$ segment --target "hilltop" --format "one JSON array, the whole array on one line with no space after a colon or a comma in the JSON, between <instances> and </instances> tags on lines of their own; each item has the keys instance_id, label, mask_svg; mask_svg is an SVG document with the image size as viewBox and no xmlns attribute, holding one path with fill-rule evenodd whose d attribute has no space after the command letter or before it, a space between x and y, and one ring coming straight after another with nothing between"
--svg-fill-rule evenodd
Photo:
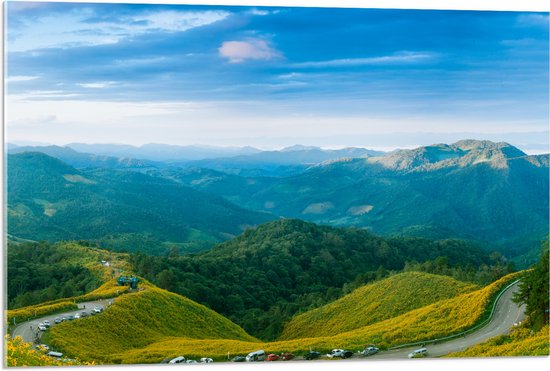
<instances>
[{"instance_id":1,"label":"hilltop","mask_svg":"<svg viewBox=\"0 0 550 371\"><path fill-rule=\"evenodd\" d=\"M119 296L102 314L74 321L61 323L50 330L50 344L70 356L75 356L84 361L112 362L120 363L114 354L142 348L152 343L173 338L188 339L230 339L244 341L257 341L241 328L229 320L200 304L179 295L161 289L141 279L139 291Z\"/></svg>"},{"instance_id":2,"label":"hilltop","mask_svg":"<svg viewBox=\"0 0 550 371\"><path fill-rule=\"evenodd\" d=\"M101 246L115 250L144 251L151 253L164 253L172 248L191 251L203 249L239 234L248 227L273 219L269 214L245 210L217 196L200 192L173 181L135 172L107 169L81 171L53 157L40 153L26 152L8 156L8 233L19 238L50 241L87 239L100 242Z\"/></svg>"},{"instance_id":3,"label":"hilltop","mask_svg":"<svg viewBox=\"0 0 550 371\"><path fill-rule=\"evenodd\" d=\"M277 338L282 330L282 325L299 311L316 308L338 298L345 293L343 288L358 287L386 276L389 270L401 271L408 261L424 262L446 256L448 266L465 268L469 265L478 268L492 263L488 253L467 242L451 240L433 241L420 238L383 238L360 229L327 227L292 219L271 222L246 231L241 236L216 246L210 250L190 256L163 258L153 258L145 255L131 257L131 261L137 273L156 284L207 305L240 325L253 335L265 340Z\"/></svg>"},{"instance_id":4,"label":"hilltop","mask_svg":"<svg viewBox=\"0 0 550 371\"><path fill-rule=\"evenodd\" d=\"M408 272L391 276L387 278L359 288L339 299L322 307L301 314L293 318L284 328L280 339L291 339L313 337L330 336L349 331L391 318L438 301L454 297L461 294L475 290L477 286L458 281L448 277L438 275L416 272Z\"/></svg>"}]
</instances>

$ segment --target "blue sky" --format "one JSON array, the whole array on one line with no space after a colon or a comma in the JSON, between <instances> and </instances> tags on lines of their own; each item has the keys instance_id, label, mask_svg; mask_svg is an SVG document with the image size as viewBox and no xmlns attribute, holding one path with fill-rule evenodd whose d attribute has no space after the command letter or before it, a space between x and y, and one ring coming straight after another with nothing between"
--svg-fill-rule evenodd
<instances>
[{"instance_id":1,"label":"blue sky","mask_svg":"<svg viewBox=\"0 0 550 371\"><path fill-rule=\"evenodd\" d=\"M470 137L509 141L531 152L548 152L549 98L549 13L297 8L7 2L7 136L10 141L31 141L60 144L72 142L109 142L139 144L153 142L180 144L245 145L273 148L299 143L329 147L356 146L391 148L450 141Z\"/></svg>"}]
</instances>

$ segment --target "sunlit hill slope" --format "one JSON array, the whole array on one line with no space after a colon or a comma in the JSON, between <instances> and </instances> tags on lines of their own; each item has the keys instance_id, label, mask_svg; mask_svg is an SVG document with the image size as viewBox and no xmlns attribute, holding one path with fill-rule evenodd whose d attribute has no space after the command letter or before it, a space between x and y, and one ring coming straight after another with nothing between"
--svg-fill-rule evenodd
<instances>
[{"instance_id":1,"label":"sunlit hill slope","mask_svg":"<svg viewBox=\"0 0 550 371\"><path fill-rule=\"evenodd\" d=\"M410 311L444 299L448 299L473 290L477 288L475 285L467 284L445 276L416 272L409 272L395 275L381 281L366 285L358 289L336 301L322 307L306 312L295 317L286 325L282 334L281 339L290 339L325 336L329 336L352 330L394 317Z\"/></svg>"}]
</instances>

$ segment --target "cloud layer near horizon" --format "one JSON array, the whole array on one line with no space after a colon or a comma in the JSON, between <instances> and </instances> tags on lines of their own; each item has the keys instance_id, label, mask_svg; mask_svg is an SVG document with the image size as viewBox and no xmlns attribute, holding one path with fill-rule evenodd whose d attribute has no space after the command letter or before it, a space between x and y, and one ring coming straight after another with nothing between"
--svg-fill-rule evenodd
<instances>
[{"instance_id":1,"label":"cloud layer near horizon","mask_svg":"<svg viewBox=\"0 0 550 371\"><path fill-rule=\"evenodd\" d=\"M372 135L425 132L444 135L467 132L496 136L499 132L540 133L548 131L549 110L548 105L548 13L296 8L267 8L125 4L18 3L7 4L7 106L8 139L51 142L68 141L106 141L116 137L119 142L169 141L180 144L206 142L237 144L303 141L309 137L339 145ZM532 136L530 143L547 144L549 139Z\"/></svg>"}]
</instances>

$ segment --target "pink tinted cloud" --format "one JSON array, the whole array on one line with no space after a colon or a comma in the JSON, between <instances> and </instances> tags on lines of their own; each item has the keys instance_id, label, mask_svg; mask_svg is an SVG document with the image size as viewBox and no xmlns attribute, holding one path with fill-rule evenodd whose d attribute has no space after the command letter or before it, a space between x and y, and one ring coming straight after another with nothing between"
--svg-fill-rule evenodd
<instances>
[{"instance_id":1,"label":"pink tinted cloud","mask_svg":"<svg viewBox=\"0 0 550 371\"><path fill-rule=\"evenodd\" d=\"M218 50L220 55L221 56L228 59L230 63L240 63L249 60L269 60L281 57L279 52L271 47L265 40L255 39L248 39L245 41L225 41Z\"/></svg>"}]
</instances>

